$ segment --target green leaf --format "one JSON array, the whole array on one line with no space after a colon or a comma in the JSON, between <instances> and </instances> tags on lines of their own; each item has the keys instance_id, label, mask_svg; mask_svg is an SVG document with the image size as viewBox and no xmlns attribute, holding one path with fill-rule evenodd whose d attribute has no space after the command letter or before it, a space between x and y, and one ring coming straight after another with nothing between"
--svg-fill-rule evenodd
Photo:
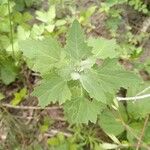
<instances>
[{"instance_id":1,"label":"green leaf","mask_svg":"<svg viewBox=\"0 0 150 150\"><path fill-rule=\"evenodd\" d=\"M80 96L82 97L77 97L71 100L72 101L68 101L64 104L64 108L65 114L69 122L73 123L77 123L78 124L83 123L88 124L89 120L90 121L94 123L96 123L97 119L97 115L100 114L101 110L103 109L103 105L100 103L94 100L92 101L90 101L84 97Z\"/></svg>"},{"instance_id":2,"label":"green leaf","mask_svg":"<svg viewBox=\"0 0 150 150\"><path fill-rule=\"evenodd\" d=\"M85 90L90 94L90 96L95 98L95 99L104 103L106 103L108 93L115 95L117 90L119 90L120 87L124 87L127 88L130 86L137 85L141 80L134 74L130 72L125 71L118 65L116 60L106 60L101 67L100 66L97 70L93 69L90 69L89 71L82 73L80 77L80 81Z\"/></svg>"},{"instance_id":3,"label":"green leaf","mask_svg":"<svg viewBox=\"0 0 150 150\"><path fill-rule=\"evenodd\" d=\"M11 59L5 60L2 62L1 61L0 68L0 77L3 83L7 85L13 82L16 78L18 73L18 69L16 65L15 64L14 60L10 58Z\"/></svg>"},{"instance_id":4,"label":"green leaf","mask_svg":"<svg viewBox=\"0 0 150 150\"><path fill-rule=\"evenodd\" d=\"M129 102L127 104L127 110L130 117L136 119L140 119L146 117L150 112L150 101L149 103L150 98L144 98L146 99L136 100L135 98L135 101ZM141 84L138 86L134 86L133 88L129 88L128 91L127 96L137 96L140 92L149 87L150 87L150 82L146 82L146 83ZM140 95L149 94L150 92L150 88L145 92L140 94Z\"/></svg>"},{"instance_id":5,"label":"green leaf","mask_svg":"<svg viewBox=\"0 0 150 150\"><path fill-rule=\"evenodd\" d=\"M85 16L88 21L89 17L91 17L95 11L97 7L98 6L92 6L88 8L85 13Z\"/></svg>"},{"instance_id":6,"label":"green leaf","mask_svg":"<svg viewBox=\"0 0 150 150\"><path fill-rule=\"evenodd\" d=\"M76 63L74 62L66 61L66 64L64 61L64 65L59 71L59 75L63 77L64 78L69 81L69 80L73 79L71 80L78 80L80 77L80 72L82 72L90 69L91 68L92 68L96 61L96 59L92 57L90 57L82 61Z\"/></svg>"},{"instance_id":7,"label":"green leaf","mask_svg":"<svg viewBox=\"0 0 150 150\"><path fill-rule=\"evenodd\" d=\"M62 67L63 68L59 69L58 74L64 79L69 81L70 79L71 81L71 72L73 72L73 66L71 63L70 65Z\"/></svg>"},{"instance_id":8,"label":"green leaf","mask_svg":"<svg viewBox=\"0 0 150 150\"><path fill-rule=\"evenodd\" d=\"M116 59L112 60L107 59L107 61L106 59L100 68L99 66L98 72L97 70L99 77L100 78L102 78L100 79L106 81L104 82L109 82L113 87L118 89L120 87L129 88L127 87L132 87L141 83L142 79L137 75L133 72L124 70L121 65L120 66Z\"/></svg>"},{"instance_id":9,"label":"green leaf","mask_svg":"<svg viewBox=\"0 0 150 150\"><path fill-rule=\"evenodd\" d=\"M124 128L122 124L121 123L121 122L118 117L115 113L114 111L114 113L109 111L110 110L105 110L105 112L104 110L102 114L101 112L99 123L100 126L106 133L116 135L114 136L118 135L124 131Z\"/></svg>"},{"instance_id":10,"label":"green leaf","mask_svg":"<svg viewBox=\"0 0 150 150\"><path fill-rule=\"evenodd\" d=\"M53 31L55 27L55 25L50 25L52 24L45 26L45 28L49 33L53 32Z\"/></svg>"},{"instance_id":11,"label":"green leaf","mask_svg":"<svg viewBox=\"0 0 150 150\"><path fill-rule=\"evenodd\" d=\"M96 59L92 57L90 57L80 62L79 67L80 65L80 71L88 70L88 69L92 68L96 61Z\"/></svg>"},{"instance_id":12,"label":"green leaf","mask_svg":"<svg viewBox=\"0 0 150 150\"><path fill-rule=\"evenodd\" d=\"M114 58L118 57L118 54L116 50L117 46L116 40L114 39L110 39L112 40L105 39L101 37L101 38L96 39L92 38L89 38L88 41L88 45L92 47L93 47L93 51L92 51L94 55L98 58L104 59L109 58Z\"/></svg>"},{"instance_id":13,"label":"green leaf","mask_svg":"<svg viewBox=\"0 0 150 150\"><path fill-rule=\"evenodd\" d=\"M24 56L25 56L31 60L32 60L33 64L33 70L39 72L43 74L49 71L51 68L56 67L57 64L60 60L62 56L62 53L61 48L57 41L51 38L47 38L49 39L44 39L40 41L41 40L32 40L30 39L20 42L20 47L23 52Z\"/></svg>"},{"instance_id":14,"label":"green leaf","mask_svg":"<svg viewBox=\"0 0 150 150\"><path fill-rule=\"evenodd\" d=\"M25 30L22 26L18 26L17 31L17 35L18 39L23 40L27 40L25 39L29 38L30 34L30 32Z\"/></svg>"},{"instance_id":15,"label":"green leaf","mask_svg":"<svg viewBox=\"0 0 150 150\"><path fill-rule=\"evenodd\" d=\"M45 28L44 24L39 24L41 25L34 24L32 28L30 36L34 39L42 39L43 37L43 35L42 35L45 29Z\"/></svg>"},{"instance_id":16,"label":"green leaf","mask_svg":"<svg viewBox=\"0 0 150 150\"><path fill-rule=\"evenodd\" d=\"M129 125L132 131L132 134L128 129L127 133L127 137L131 144L134 144L135 142L135 140L137 140L134 135L136 135L138 138L141 134L142 129L143 131L144 122L145 121L141 120L137 122L133 122ZM142 140L144 142L147 144L150 144L150 139L149 141L150 137L150 122L148 122L145 128L144 134Z\"/></svg>"},{"instance_id":17,"label":"green leaf","mask_svg":"<svg viewBox=\"0 0 150 150\"><path fill-rule=\"evenodd\" d=\"M40 11L36 11L37 18L36 16L36 18L41 21L47 24L49 24L53 23L53 19L54 20L56 16L56 12L55 7L53 4L47 12L42 11L44 12Z\"/></svg>"},{"instance_id":18,"label":"green leaf","mask_svg":"<svg viewBox=\"0 0 150 150\"><path fill-rule=\"evenodd\" d=\"M54 75L49 75L49 77L42 80L41 84L35 88L32 94L33 96L37 96L39 101L39 105L43 107L44 107L51 103L52 102L54 103L58 101L61 104L65 102L66 101L71 99L71 93L68 87L67 82L62 79L61 77Z\"/></svg>"},{"instance_id":19,"label":"green leaf","mask_svg":"<svg viewBox=\"0 0 150 150\"><path fill-rule=\"evenodd\" d=\"M113 0L109 1L111 0L106 0L106 4L107 4L111 7L115 5L117 5L127 2L127 0Z\"/></svg>"},{"instance_id":20,"label":"green leaf","mask_svg":"<svg viewBox=\"0 0 150 150\"><path fill-rule=\"evenodd\" d=\"M72 26L69 31L69 33L67 39L67 44L65 49L66 49L68 56L72 59L76 61L80 60L85 59L89 56L91 55L90 49L92 48L88 47L84 40L84 34L78 21L76 20L75 20L72 25Z\"/></svg>"},{"instance_id":21,"label":"green leaf","mask_svg":"<svg viewBox=\"0 0 150 150\"><path fill-rule=\"evenodd\" d=\"M138 137L138 134L139 136L143 126L143 121L140 121L140 123L136 122L132 122L129 126L130 128L134 134L135 135ZM127 130L127 137L130 142L131 143L135 143L135 138L130 131Z\"/></svg>"},{"instance_id":22,"label":"green leaf","mask_svg":"<svg viewBox=\"0 0 150 150\"><path fill-rule=\"evenodd\" d=\"M95 99L104 103L106 103L106 99L107 99L105 95L105 91L104 91L102 86L98 81L98 79L96 75L95 77L95 73L91 71L90 71L85 74L81 74L80 79L80 81L83 87L90 95L90 96L95 98Z\"/></svg>"},{"instance_id":23,"label":"green leaf","mask_svg":"<svg viewBox=\"0 0 150 150\"><path fill-rule=\"evenodd\" d=\"M60 19L61 20L57 20L55 24L58 28L59 27L64 25L68 22L66 20Z\"/></svg>"},{"instance_id":24,"label":"green leaf","mask_svg":"<svg viewBox=\"0 0 150 150\"><path fill-rule=\"evenodd\" d=\"M13 95L16 96L12 99L11 104L15 106L19 104L25 97L27 93L27 89L25 88L22 89L18 92Z\"/></svg>"},{"instance_id":25,"label":"green leaf","mask_svg":"<svg viewBox=\"0 0 150 150\"><path fill-rule=\"evenodd\" d=\"M31 20L32 19L32 15L28 12L24 12L26 13L23 13L23 21L26 22Z\"/></svg>"},{"instance_id":26,"label":"green leaf","mask_svg":"<svg viewBox=\"0 0 150 150\"><path fill-rule=\"evenodd\" d=\"M145 117L146 115L150 113L150 108L149 110L150 106L149 101L150 99L146 99L148 100L144 100L133 102L128 102L128 106L127 109L129 114L131 118L137 119L141 118L140 119Z\"/></svg>"}]
</instances>

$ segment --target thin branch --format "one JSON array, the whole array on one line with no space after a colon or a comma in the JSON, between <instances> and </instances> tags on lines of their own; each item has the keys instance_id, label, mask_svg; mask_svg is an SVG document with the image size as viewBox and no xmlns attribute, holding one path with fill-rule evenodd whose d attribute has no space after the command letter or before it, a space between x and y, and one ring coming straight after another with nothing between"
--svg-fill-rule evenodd
<instances>
[{"instance_id":1,"label":"thin branch","mask_svg":"<svg viewBox=\"0 0 150 150\"><path fill-rule=\"evenodd\" d=\"M144 135L145 130L149 119L149 115L148 115L145 120L144 125L141 132L137 145L136 150L139 150L141 143L142 139Z\"/></svg>"},{"instance_id":2,"label":"thin branch","mask_svg":"<svg viewBox=\"0 0 150 150\"><path fill-rule=\"evenodd\" d=\"M132 97L117 97L117 100L120 101L128 101L137 100L144 99L150 97L150 94L146 94L144 95Z\"/></svg>"},{"instance_id":3,"label":"thin branch","mask_svg":"<svg viewBox=\"0 0 150 150\"><path fill-rule=\"evenodd\" d=\"M130 101L134 100L134 101L142 99L149 97L150 97L150 94L140 95L148 91L149 89L150 91L150 86L149 86L147 87L136 95L137 96L131 97L117 97L117 100L120 101L128 101L132 100Z\"/></svg>"},{"instance_id":4,"label":"thin branch","mask_svg":"<svg viewBox=\"0 0 150 150\"><path fill-rule=\"evenodd\" d=\"M39 117L37 116L28 116L30 117L26 116L20 116L12 115L15 117L19 119L23 119L30 120L35 119L33 120L37 119L37 121ZM66 120L65 119L61 117L58 117L54 118L56 117L52 117L50 118L56 121L60 121L65 122Z\"/></svg>"},{"instance_id":5,"label":"thin branch","mask_svg":"<svg viewBox=\"0 0 150 150\"><path fill-rule=\"evenodd\" d=\"M61 109L61 106L57 106L47 107L43 108L38 106L16 106L9 104L4 103L0 103L0 105L3 105L1 106L14 109L18 109L29 110L52 110Z\"/></svg>"},{"instance_id":6,"label":"thin branch","mask_svg":"<svg viewBox=\"0 0 150 150\"><path fill-rule=\"evenodd\" d=\"M133 137L134 135L134 139L135 138L139 141L140 139L142 146L143 147L148 150L150 150L148 145L142 141L143 140L139 138L141 137L137 137L139 136L134 132L132 128L124 122L124 120L121 115L119 111L118 111L121 121L122 125L124 126L126 130L130 132L132 135ZM131 144L131 146L132 146L132 145Z\"/></svg>"}]
</instances>

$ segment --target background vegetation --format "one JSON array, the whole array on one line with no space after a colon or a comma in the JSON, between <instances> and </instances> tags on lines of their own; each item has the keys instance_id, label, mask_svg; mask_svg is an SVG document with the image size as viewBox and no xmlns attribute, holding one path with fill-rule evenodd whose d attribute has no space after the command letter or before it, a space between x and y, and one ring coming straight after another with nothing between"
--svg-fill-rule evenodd
<instances>
[{"instance_id":1,"label":"background vegetation","mask_svg":"<svg viewBox=\"0 0 150 150\"><path fill-rule=\"evenodd\" d=\"M149 116L150 110L150 51L150 2L146 0L49 0L0 0L0 150L101 150L105 149L150 150L150 120ZM62 90L52 88L61 83ZM47 57L55 56L58 60L55 62ZM67 82L62 82L59 77L63 78ZM47 53L50 48L56 50ZM45 96L46 90L52 90ZM75 51L78 46L79 52ZM102 83L100 88L99 82ZM133 97L131 101L129 97Z\"/></svg>"}]
</instances>

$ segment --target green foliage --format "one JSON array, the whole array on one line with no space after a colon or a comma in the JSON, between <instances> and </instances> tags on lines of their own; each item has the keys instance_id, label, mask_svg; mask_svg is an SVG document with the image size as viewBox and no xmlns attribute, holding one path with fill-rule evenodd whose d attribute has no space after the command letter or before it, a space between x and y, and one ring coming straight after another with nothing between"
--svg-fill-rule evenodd
<instances>
[{"instance_id":1,"label":"green foliage","mask_svg":"<svg viewBox=\"0 0 150 150\"><path fill-rule=\"evenodd\" d=\"M132 119L141 119L146 117L150 112L149 107L150 107L149 104L150 106L149 102L149 98L146 98L141 101L137 101L136 98L134 102L128 102L128 106L127 108L129 115ZM144 94L148 94L150 91L150 89L147 90L147 91L140 94L139 93L145 89L149 87L150 83L149 82L145 82L147 83L144 83L140 85L137 88L136 86L129 90L128 92L128 96L132 96Z\"/></svg>"},{"instance_id":2,"label":"green foliage","mask_svg":"<svg viewBox=\"0 0 150 150\"><path fill-rule=\"evenodd\" d=\"M17 91L14 95L14 98L12 99L11 104L15 106L17 105L26 97L27 93L27 89L25 88L21 89L18 93Z\"/></svg>"},{"instance_id":3,"label":"green foliage","mask_svg":"<svg viewBox=\"0 0 150 150\"><path fill-rule=\"evenodd\" d=\"M81 10L79 12L79 22L84 26L88 27L89 28L88 32L89 31L93 28L94 28L94 25L93 27L90 21L91 16L96 12L97 6L92 6L88 8L89 9Z\"/></svg>"},{"instance_id":4,"label":"green foliage","mask_svg":"<svg viewBox=\"0 0 150 150\"><path fill-rule=\"evenodd\" d=\"M18 65L15 64L15 60L11 57L13 56L9 56L5 51L1 51L0 54L0 79L3 83L7 85L14 81L16 78L19 72L19 70Z\"/></svg>"},{"instance_id":5,"label":"green foliage","mask_svg":"<svg viewBox=\"0 0 150 150\"><path fill-rule=\"evenodd\" d=\"M17 4L12 1L11 0L9 4L7 0L4 0L0 1L0 13L1 11L0 18L2 23L0 27L0 79L4 84L8 85L13 82L15 81L16 77L18 77L19 71L20 65L19 67L20 56L18 46L18 38L19 33L15 33L19 30L16 31L17 27L18 29L18 24L24 28L29 29L30 27L30 26L27 22L32 19L32 16L27 12L20 13L14 9L16 5ZM10 13L9 11L10 8Z\"/></svg>"},{"instance_id":6,"label":"green foliage","mask_svg":"<svg viewBox=\"0 0 150 150\"><path fill-rule=\"evenodd\" d=\"M18 11L22 11L26 8L33 7L31 6L36 6L41 5L39 4L43 1L41 0L13 0L16 4L15 9Z\"/></svg>"},{"instance_id":7,"label":"green foliage","mask_svg":"<svg viewBox=\"0 0 150 150\"><path fill-rule=\"evenodd\" d=\"M59 29L58 34L59 34L65 31L65 28L63 27L67 22L67 17L61 18L56 20L56 7L55 5L51 5L49 9L47 10L49 11L39 10L41 11L36 11L36 19L40 21L42 23L38 26L42 28L43 28L43 34L45 30L46 32L50 33L54 33L52 32L56 29Z\"/></svg>"},{"instance_id":8,"label":"green foliage","mask_svg":"<svg viewBox=\"0 0 150 150\"><path fill-rule=\"evenodd\" d=\"M2 22L1 26L0 27L0 49L4 50L4 49L11 52L13 51L11 46L12 44L11 40L12 41L13 39L14 51L18 51L17 38L16 40L17 35L15 30L18 26L18 24L24 28L29 29L30 27L30 26L27 22L32 19L32 16L27 12L21 13L15 10L14 8L16 4L11 1L9 5L8 5L7 1L1 2L0 10L2 15L0 15ZM10 27L10 20L12 25L13 28ZM8 6L10 9L10 13L9 15ZM9 34L12 32L13 35Z\"/></svg>"},{"instance_id":9,"label":"green foliage","mask_svg":"<svg viewBox=\"0 0 150 150\"><path fill-rule=\"evenodd\" d=\"M147 14L148 13L148 9L146 5L147 4L143 4L145 3L141 0L128 0L129 5L134 7L134 9L140 12L144 12L142 13Z\"/></svg>"},{"instance_id":10,"label":"green foliage","mask_svg":"<svg viewBox=\"0 0 150 150\"><path fill-rule=\"evenodd\" d=\"M45 116L43 120L43 124L42 122L40 126L40 131L43 133L47 132L49 130L49 126L50 127L53 125L54 121L50 118L48 117L50 116Z\"/></svg>"},{"instance_id":11,"label":"green foliage","mask_svg":"<svg viewBox=\"0 0 150 150\"><path fill-rule=\"evenodd\" d=\"M54 103L57 102L64 105L65 112L68 117L69 121L73 123L87 123L90 121L95 123L97 116L100 112L100 102L107 104L107 98L109 93L115 98L115 94L120 87L126 87L124 88L132 87L132 85L137 85L141 80L134 74L130 72L126 71L119 65L115 59L105 59L102 65L98 66L96 63L96 59L98 59L101 55L95 55L95 51L92 51L92 47L88 47L85 41L84 36L79 23L76 19L69 31L67 39L67 44L63 50L56 41L51 38L39 41L31 40L29 39L21 42L20 45L21 49L26 57L32 62L33 66L33 70L40 72L43 78L40 85L34 89L33 95L39 97L39 103L42 107L46 106L52 102ZM106 40L102 39L106 41L102 46L102 50L104 51L109 49L108 42L113 42L115 46L117 44L113 41ZM108 58L105 54L101 53L102 58ZM80 89L80 96L78 92L75 92L75 89ZM71 87L76 87L73 91ZM63 56L61 60L61 55ZM48 73L53 72L50 74Z\"/></svg>"},{"instance_id":12,"label":"green foliage","mask_svg":"<svg viewBox=\"0 0 150 150\"><path fill-rule=\"evenodd\" d=\"M100 114L103 105L99 102L95 101L97 100L90 101L87 99L84 98L86 97L80 96L65 103L64 106L65 111L68 121L72 123L76 122L77 123L82 123L80 122L88 124L88 121L90 121L94 123L96 123L97 119L97 115Z\"/></svg>"},{"instance_id":13,"label":"green foliage","mask_svg":"<svg viewBox=\"0 0 150 150\"><path fill-rule=\"evenodd\" d=\"M47 78L42 80L42 82L40 86L36 88L35 89L33 93L33 95L39 97L39 104L43 107L47 106L50 102L54 102L59 101L60 104L64 103L66 101L71 99L71 93L68 87L67 82L60 77L56 75L51 75Z\"/></svg>"},{"instance_id":14,"label":"green foliage","mask_svg":"<svg viewBox=\"0 0 150 150\"><path fill-rule=\"evenodd\" d=\"M32 18L32 15L31 14L27 12L21 13L17 11L14 11L12 15L14 24L15 26L19 25L25 28L26 29L30 29L30 25L28 24L28 20L29 22Z\"/></svg>"},{"instance_id":15,"label":"green foliage","mask_svg":"<svg viewBox=\"0 0 150 150\"><path fill-rule=\"evenodd\" d=\"M113 0L109 1L111 0L106 0L106 2L102 3L101 6L100 11L102 11L103 13L103 11L107 13L112 13L110 10L113 6L121 4L125 4L124 3L128 1L126 0Z\"/></svg>"},{"instance_id":16,"label":"green foliage","mask_svg":"<svg viewBox=\"0 0 150 150\"><path fill-rule=\"evenodd\" d=\"M142 46L138 46L150 35L144 33L136 34L132 33L132 27L125 25L125 32L121 36L117 31L120 23L124 23L122 16L124 10L123 5L128 3L134 9L147 15L149 13L147 7L142 0L107 0L100 3L100 9L98 5L79 10L72 5L73 2L69 0L49 0L47 9L39 7L42 1L40 0L12 0L8 6L8 0L0 0L0 17L1 21L0 32L0 81L5 84L11 86L10 84L18 78L20 63L20 56L22 63L22 58L20 54L20 48L23 53L23 57L29 68L40 74L41 78L34 90L32 96L38 97L39 105L43 108L51 104L57 103L63 107L66 120L70 123L79 125L82 123L87 124L90 122L89 126L75 126L74 130L70 133L74 135L67 138L60 134L54 137L48 139L48 148L55 150L78 150L89 149L93 150L106 149L117 149L121 148L130 149L138 142L138 137L142 131L145 119L149 113L149 98L146 98L141 101L128 102L122 103L117 101L116 96L120 89L124 88L128 91L126 96L133 96L145 94L149 94L149 90L139 93L150 85L148 81L141 83L141 79L133 72L125 70L119 63L119 59L135 60L140 57L143 51ZM102 37L86 39L82 30L81 25L85 27L86 32L90 31L95 28L91 24L90 17L98 11L105 13L107 17L106 24L107 28L111 33L108 39ZM12 149L22 149L22 145L15 141L16 137L21 137L20 132L17 123L8 122L10 129L15 126L17 133L9 134L7 141L13 146ZM27 96L27 88L23 88L18 92L14 93L14 97L10 103L16 106ZM68 26L73 23L67 35L66 46L61 46L53 36L57 37L62 33L66 33ZM133 71L138 72L139 69L143 69L150 73L150 63L148 59L144 64L133 64ZM39 129L45 137L44 133L48 131L52 123L50 119L46 117ZM148 122L141 144L141 149L143 145L149 144L150 134L150 126ZM37 140L26 148L44 150L47 143L43 146ZM0 100L3 100L5 97L0 91ZM113 141L108 144L106 135ZM99 126L105 133L99 132ZM73 21L75 17L80 21ZM97 125L93 130L93 123ZM74 125L68 130L73 130ZM5 149L1 144L0 149ZM10 15L8 10L10 6ZM30 8L32 14L29 13ZM13 138L13 143L10 139ZM11 20L12 29L10 25ZM105 135L103 140L103 133ZM3 110L3 106L0 106ZM13 121L10 118L8 120Z\"/></svg>"},{"instance_id":17,"label":"green foliage","mask_svg":"<svg viewBox=\"0 0 150 150\"><path fill-rule=\"evenodd\" d=\"M59 134L55 137L48 139L48 144L50 149L55 150L83 150L79 148L78 144L76 144L72 137L66 138L65 138L63 134L59 133L61 134Z\"/></svg>"},{"instance_id":18,"label":"green foliage","mask_svg":"<svg viewBox=\"0 0 150 150\"><path fill-rule=\"evenodd\" d=\"M89 46L93 47L93 52L96 57L101 59L112 58L116 58L118 55L116 50L117 48L117 44L115 39L108 40L104 38L92 39L94 38L89 38L88 43Z\"/></svg>"},{"instance_id":19,"label":"green foliage","mask_svg":"<svg viewBox=\"0 0 150 150\"><path fill-rule=\"evenodd\" d=\"M81 27L79 23L75 20L72 26L69 31L67 39L67 44L65 48L66 51L69 58L74 61L81 61L83 58L83 60L87 58L87 57L91 55L90 49L85 42L84 37L83 30L82 32Z\"/></svg>"},{"instance_id":20,"label":"green foliage","mask_svg":"<svg viewBox=\"0 0 150 150\"><path fill-rule=\"evenodd\" d=\"M101 3L99 10L100 12L104 12L107 16L106 25L107 29L111 32L112 36L117 37L118 35L118 34L117 30L120 24L122 27L122 23L126 23L125 27L127 27L130 23L125 21L125 19L126 18L122 17L123 13L127 11L125 7L122 6L125 5L129 7L129 5L133 7L133 9L134 9L147 15L149 14L148 7L147 9L148 5L141 0L120 0L122 1L116 0L111 0L113 1L107 0L109 1L105 0L107 1ZM127 36L126 37L128 36L127 33L123 35ZM134 39L136 35L134 35L133 37ZM120 36L122 36L121 34ZM131 46L132 48L132 45Z\"/></svg>"},{"instance_id":21,"label":"green foliage","mask_svg":"<svg viewBox=\"0 0 150 150\"><path fill-rule=\"evenodd\" d=\"M142 121L138 122L135 122L130 124L130 128L131 127L133 131L137 136L140 135L141 130L142 132L142 128L144 124L144 122ZM145 133L143 137L143 141L147 143L148 144L150 144L149 137L150 139L150 125L148 122L146 129L145 128ZM135 142L135 138L129 131L127 134L128 140L131 142L129 143L134 143Z\"/></svg>"},{"instance_id":22,"label":"green foliage","mask_svg":"<svg viewBox=\"0 0 150 150\"><path fill-rule=\"evenodd\" d=\"M113 9L113 12L111 12L112 10L111 8L116 5L118 5L126 3L130 5L131 7L132 5L134 9L140 12L144 12L142 13L147 14L148 12L148 10L146 4L143 4L145 3L141 0L113 0L109 1L111 0L106 0L106 2L102 3L101 6L100 10L105 12L108 13L114 14L115 11Z\"/></svg>"},{"instance_id":23,"label":"green foliage","mask_svg":"<svg viewBox=\"0 0 150 150\"><path fill-rule=\"evenodd\" d=\"M81 79L80 80L83 86L90 95L90 96L95 98L99 101L106 103L107 98L107 94L110 93L114 96L117 89L118 89L121 87L129 88L127 87L133 85L138 84L139 80L135 75L129 72L124 71L120 68L121 67L116 65L118 64L108 60L106 60L102 66L96 70L90 70L90 71L86 73L81 75ZM115 65L115 69L113 68L112 64Z\"/></svg>"},{"instance_id":24,"label":"green foliage","mask_svg":"<svg viewBox=\"0 0 150 150\"><path fill-rule=\"evenodd\" d=\"M34 62L32 69L37 72L39 72L43 74L47 72L52 68L58 64L61 60L63 56L61 55L62 51L61 47L60 46L57 41L49 37L48 39L45 39L41 41L37 41L29 39L24 42L21 42L20 45L24 54L26 57Z\"/></svg>"},{"instance_id":25,"label":"green foliage","mask_svg":"<svg viewBox=\"0 0 150 150\"><path fill-rule=\"evenodd\" d=\"M106 26L110 31L113 37L114 35L114 38L117 34L116 32L118 28L118 27L120 24L122 20L121 14L123 11L122 7L118 7L116 6L122 5L127 3L127 0L111 0L113 1L106 0L105 2L101 3L99 11L105 13L108 18L106 21Z\"/></svg>"},{"instance_id":26,"label":"green foliage","mask_svg":"<svg viewBox=\"0 0 150 150\"><path fill-rule=\"evenodd\" d=\"M102 127L102 128L105 132L109 134L116 135L121 134L124 130L124 126L123 126L121 121L119 117L116 112L112 112L106 109L102 112L104 113L101 113L99 123L100 127Z\"/></svg>"},{"instance_id":27,"label":"green foliage","mask_svg":"<svg viewBox=\"0 0 150 150\"><path fill-rule=\"evenodd\" d=\"M36 19L42 22L43 22L44 25L46 30L50 32L52 32L53 31L55 27L54 20L56 16L55 8L54 4L53 6L51 6L47 12L42 11L44 12L41 11L36 11L36 15L37 15Z\"/></svg>"}]
</instances>

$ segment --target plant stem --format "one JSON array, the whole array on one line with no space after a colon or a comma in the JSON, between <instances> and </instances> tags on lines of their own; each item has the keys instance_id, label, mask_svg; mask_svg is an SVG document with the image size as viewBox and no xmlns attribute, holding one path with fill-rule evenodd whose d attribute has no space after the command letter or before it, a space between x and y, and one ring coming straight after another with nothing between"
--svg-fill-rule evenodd
<instances>
[{"instance_id":1,"label":"plant stem","mask_svg":"<svg viewBox=\"0 0 150 150\"><path fill-rule=\"evenodd\" d=\"M14 59L15 57L14 46L13 42L14 44L13 37L13 27L11 17L10 3L10 0L8 0L8 9L9 17L10 31L10 41L12 49L13 55Z\"/></svg>"},{"instance_id":2,"label":"plant stem","mask_svg":"<svg viewBox=\"0 0 150 150\"><path fill-rule=\"evenodd\" d=\"M132 97L117 97L117 100L120 101L127 101L138 100L150 97L150 94L146 94L144 95Z\"/></svg>"},{"instance_id":3,"label":"plant stem","mask_svg":"<svg viewBox=\"0 0 150 150\"><path fill-rule=\"evenodd\" d=\"M121 113L119 112L119 110L117 111L121 122L124 127L126 129L126 131L130 132L130 134L132 134L132 136L134 136L134 138L136 138L138 141L140 141L140 144L142 144L142 147L146 148L147 150L149 150L149 146L147 144L142 141L142 138L139 137L130 126L128 126L125 122L122 116L121 116ZM148 119L146 119L147 121L145 121L146 122L148 121ZM145 124L145 123L144 124ZM147 123L146 123L147 124ZM145 130L145 129L144 130ZM132 145L131 145L132 146ZM137 145L136 146L137 146Z\"/></svg>"}]
</instances>

